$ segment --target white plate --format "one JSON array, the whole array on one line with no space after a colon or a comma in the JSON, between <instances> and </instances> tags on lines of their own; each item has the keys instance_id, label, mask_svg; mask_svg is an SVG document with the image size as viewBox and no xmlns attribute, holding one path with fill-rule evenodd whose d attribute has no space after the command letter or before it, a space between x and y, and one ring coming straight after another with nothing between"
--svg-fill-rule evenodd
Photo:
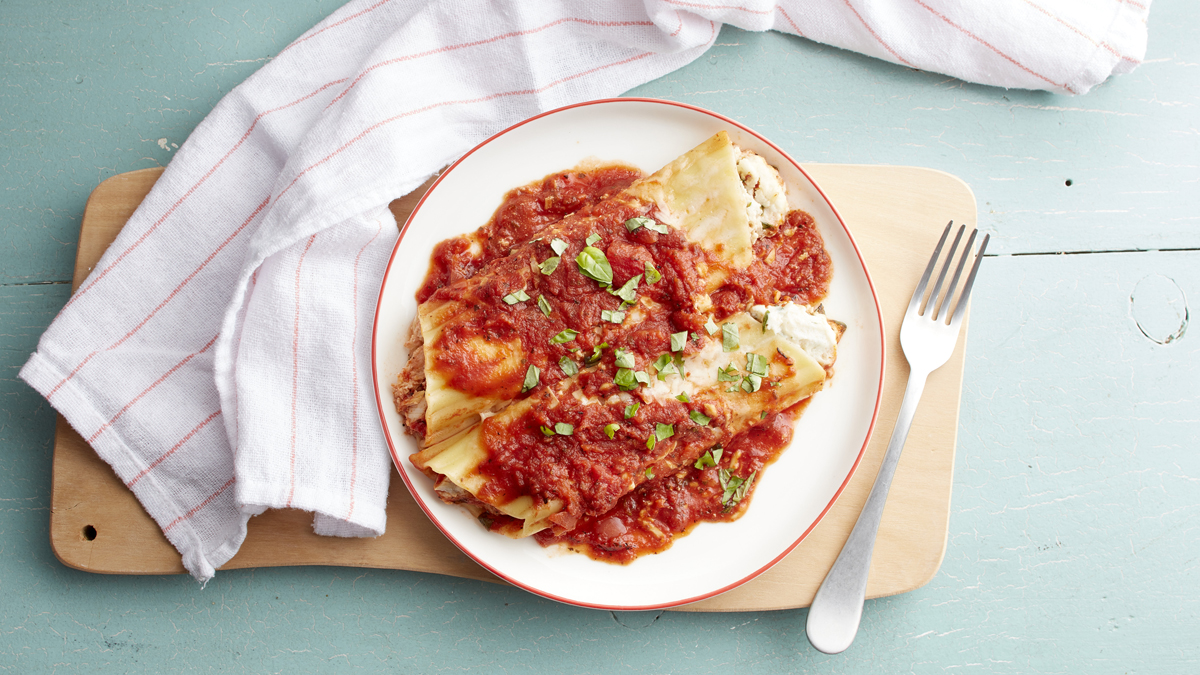
<instances>
[{"instance_id":1,"label":"white plate","mask_svg":"<svg viewBox=\"0 0 1200 675\"><path fill-rule=\"evenodd\" d=\"M442 174L411 215L393 252L380 293L373 340L373 370L378 408L395 463L416 501L440 529L470 557L500 577L533 593L574 605L623 610L663 608L700 600L736 587L765 571L795 547L821 519L851 476L869 439L882 393L883 357L882 320L870 278L850 233L826 197L797 164L773 144L738 123L702 109L671 102L640 99L612 99L564 108L530 119L487 140ZM746 514L734 523L704 523L661 554L642 557L627 567L597 562L584 556L543 548L531 539L514 540L485 531L465 510L439 501L429 480L406 459L418 446L405 432L390 399L391 386L408 358L402 343L416 311L415 294L425 276L433 246L443 239L475 230L489 219L507 191L589 158L630 163L650 173L724 128L738 145L757 151L779 169L788 187L790 206L808 211L817 221L834 264L834 278L825 305L828 316L846 322L849 328L840 344L835 376L826 390L816 395L797 425L792 446L761 476Z\"/></svg>"}]
</instances>

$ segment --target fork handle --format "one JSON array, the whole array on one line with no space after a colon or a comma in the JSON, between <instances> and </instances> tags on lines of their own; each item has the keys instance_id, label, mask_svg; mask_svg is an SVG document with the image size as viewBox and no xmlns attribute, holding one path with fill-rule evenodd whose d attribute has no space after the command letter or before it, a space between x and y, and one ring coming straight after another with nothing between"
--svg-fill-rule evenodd
<instances>
[{"instance_id":1,"label":"fork handle","mask_svg":"<svg viewBox=\"0 0 1200 675\"><path fill-rule=\"evenodd\" d=\"M930 371L913 369L910 374L896 423L881 466L869 496L844 546L816 594L807 615L806 634L811 644L819 651L829 654L840 653L851 645L861 620L870 565L877 532L892 479Z\"/></svg>"}]
</instances>

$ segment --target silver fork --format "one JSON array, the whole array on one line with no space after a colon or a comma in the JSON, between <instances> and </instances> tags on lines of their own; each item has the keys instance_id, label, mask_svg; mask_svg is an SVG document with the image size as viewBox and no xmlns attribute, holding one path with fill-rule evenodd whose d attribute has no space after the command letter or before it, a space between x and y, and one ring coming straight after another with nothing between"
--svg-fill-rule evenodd
<instances>
[{"instance_id":1,"label":"silver fork","mask_svg":"<svg viewBox=\"0 0 1200 675\"><path fill-rule=\"evenodd\" d=\"M806 631L810 643L819 651L829 654L840 653L852 644L861 620L869 569L878 528L893 475L929 374L947 361L954 350L969 295L990 236L986 234L955 304L956 288L971 252L978 230L972 231L944 294L939 295L965 229L960 226L927 300L923 302L926 288L952 227L952 221L946 227L910 301L902 323L900 336L903 352L910 365L910 375L897 419L884 459L869 496L847 541L819 589L808 613Z\"/></svg>"}]
</instances>

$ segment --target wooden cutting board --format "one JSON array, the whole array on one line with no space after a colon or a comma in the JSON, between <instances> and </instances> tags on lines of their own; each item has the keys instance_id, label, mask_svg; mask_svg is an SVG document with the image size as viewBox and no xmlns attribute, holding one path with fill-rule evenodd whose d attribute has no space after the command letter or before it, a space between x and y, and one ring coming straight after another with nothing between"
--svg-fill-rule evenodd
<instances>
[{"instance_id":1,"label":"wooden cutting board","mask_svg":"<svg viewBox=\"0 0 1200 675\"><path fill-rule=\"evenodd\" d=\"M756 579L728 593L681 608L696 611L745 611L807 607L854 523L877 473L900 403L909 370L899 345L899 326L910 295L947 220L975 224L975 198L966 184L952 175L926 168L812 164L805 167L834 203L855 236L871 272L882 307L888 340L884 397L874 435L855 476L820 525L784 560ZM869 598L912 591L933 579L946 549L966 326L950 361L930 377L896 474L879 531L867 592ZM164 574L185 572L178 553L116 475L60 416L58 420L53 465L50 535L55 555L67 566L86 571L117 574ZM499 582L446 539L420 510L393 469L386 535L373 539L326 538L313 534L311 513L273 510L250 520L248 535L238 554L220 569L298 565L326 565L413 570ZM82 221L74 278L77 289L162 172L159 168L116 175L100 184L89 198ZM402 224L429 184L390 205Z\"/></svg>"}]
</instances>

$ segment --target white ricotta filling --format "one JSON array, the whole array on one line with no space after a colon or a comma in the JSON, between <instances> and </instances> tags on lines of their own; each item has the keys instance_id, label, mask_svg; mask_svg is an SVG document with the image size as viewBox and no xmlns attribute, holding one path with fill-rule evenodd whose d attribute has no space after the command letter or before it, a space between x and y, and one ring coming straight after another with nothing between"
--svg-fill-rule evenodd
<instances>
[{"instance_id":1,"label":"white ricotta filling","mask_svg":"<svg viewBox=\"0 0 1200 675\"><path fill-rule=\"evenodd\" d=\"M768 164L764 158L750 150L740 150L741 155L737 163L737 170L748 196L747 213L756 240L762 233L764 228L774 228L780 225L789 210L784 183L777 170Z\"/></svg>"},{"instance_id":2,"label":"white ricotta filling","mask_svg":"<svg viewBox=\"0 0 1200 675\"><path fill-rule=\"evenodd\" d=\"M684 371L682 375L670 374L660 381L655 374L649 386L640 387L638 391L643 401L655 400L660 402L678 397L682 393L686 393L690 399L697 391L716 386L717 382L717 369L726 364L728 357L724 354L720 340L709 340L700 351L683 359Z\"/></svg>"},{"instance_id":3,"label":"white ricotta filling","mask_svg":"<svg viewBox=\"0 0 1200 675\"><path fill-rule=\"evenodd\" d=\"M832 365L836 357L837 339L836 334L823 314L813 313L805 306L792 303L768 306L756 305L751 308L751 315L761 321L766 316L766 329L774 332L801 348L822 365L827 367Z\"/></svg>"}]
</instances>

